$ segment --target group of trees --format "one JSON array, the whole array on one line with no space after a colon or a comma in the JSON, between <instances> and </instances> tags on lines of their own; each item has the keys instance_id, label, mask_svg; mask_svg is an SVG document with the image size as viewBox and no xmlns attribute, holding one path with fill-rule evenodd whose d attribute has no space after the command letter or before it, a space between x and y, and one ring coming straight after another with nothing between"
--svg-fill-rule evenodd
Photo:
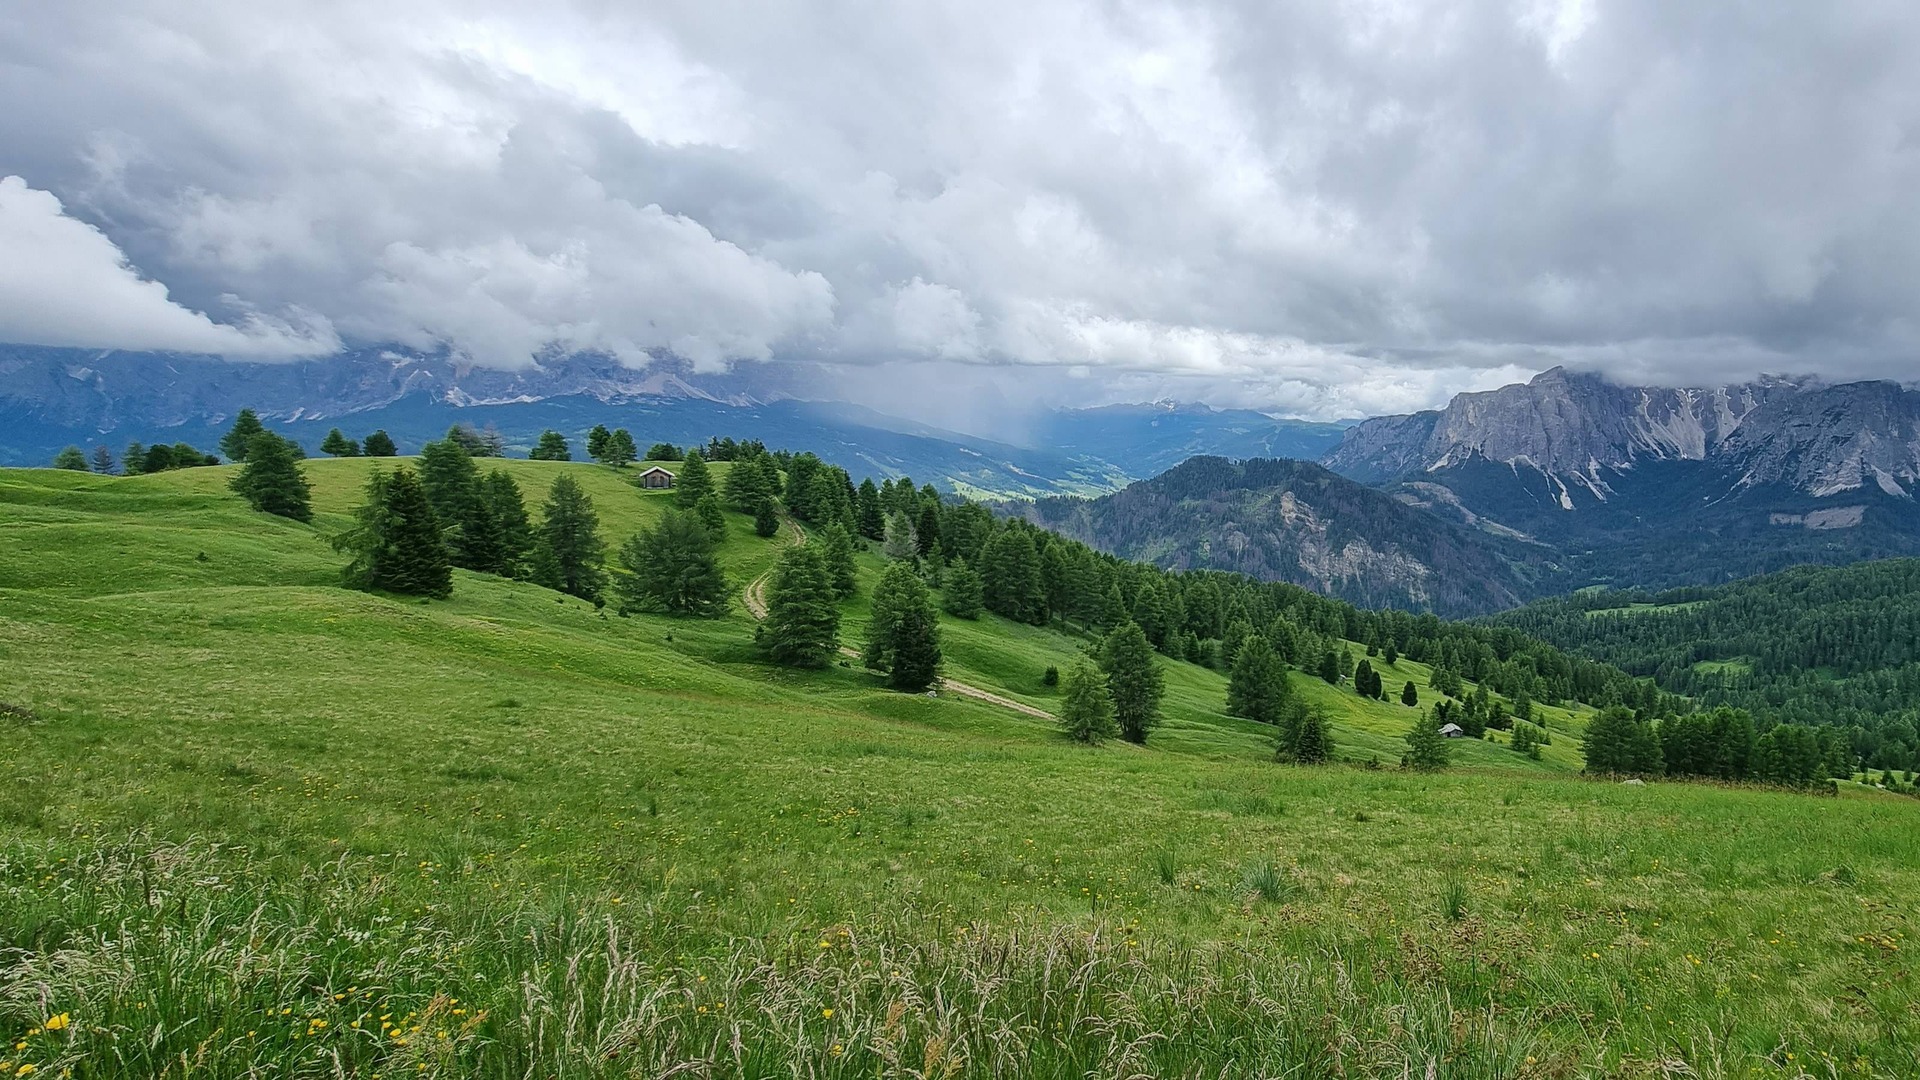
<instances>
[{"instance_id":1,"label":"group of trees","mask_svg":"<svg viewBox=\"0 0 1920 1080\"><path fill-rule=\"evenodd\" d=\"M639 451L632 435L626 428L610 430L602 424L590 429L586 446L589 457L596 462L617 468L623 468L638 459Z\"/></svg>"},{"instance_id":2,"label":"group of trees","mask_svg":"<svg viewBox=\"0 0 1920 1080\"><path fill-rule=\"evenodd\" d=\"M1867 768L1920 769L1920 559L1889 559L1835 567L1808 566L1721 585L1653 593L1631 590L1588 592L1534 604L1499 616L1491 621L1647 678L1674 695L1684 695L1709 711L1723 706L1748 712L1759 725L1790 724L1837 732ZM1690 705L1652 709L1653 715L1680 716Z\"/></svg>"},{"instance_id":3,"label":"group of trees","mask_svg":"<svg viewBox=\"0 0 1920 1080\"><path fill-rule=\"evenodd\" d=\"M1587 771L1594 774L1746 781L1802 788L1854 773L1858 760L1842 728L1775 723L1761 728L1747 711L1720 705L1711 710L1653 719L1617 705L1604 710L1590 720L1582 742Z\"/></svg>"}]
</instances>

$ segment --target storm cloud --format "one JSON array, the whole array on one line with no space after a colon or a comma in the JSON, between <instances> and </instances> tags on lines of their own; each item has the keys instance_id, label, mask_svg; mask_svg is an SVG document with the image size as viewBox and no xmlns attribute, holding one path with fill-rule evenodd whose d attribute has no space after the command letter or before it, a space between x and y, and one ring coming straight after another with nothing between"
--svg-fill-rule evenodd
<instances>
[{"instance_id":1,"label":"storm cloud","mask_svg":"<svg viewBox=\"0 0 1920 1080\"><path fill-rule=\"evenodd\" d=\"M1920 289L1920 10L1905 2L1685 4L1662 0L1527 0L1515 3L817 3L329 4L72 0L11 12L0 40L0 170L8 201L41 216L40 240L75 247L8 251L9 261L97 268L116 288L49 303L49 281L0 273L0 337L274 358L348 341L453 349L484 365L526 365L547 348L603 350L638 365L664 350L708 369L747 361L803 364L1069 400L1180 396L1328 418L1419 407L1563 362L1636 381L1691 384L1776 372L1913 379Z\"/></svg>"}]
</instances>

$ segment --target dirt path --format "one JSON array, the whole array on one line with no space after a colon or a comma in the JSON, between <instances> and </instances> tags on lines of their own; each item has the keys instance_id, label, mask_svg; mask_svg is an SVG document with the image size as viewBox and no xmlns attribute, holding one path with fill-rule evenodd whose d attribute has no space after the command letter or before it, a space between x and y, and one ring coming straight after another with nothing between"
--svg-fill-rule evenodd
<instances>
[{"instance_id":1,"label":"dirt path","mask_svg":"<svg viewBox=\"0 0 1920 1080\"><path fill-rule=\"evenodd\" d=\"M940 689L1015 711L1038 719L1053 720L1053 715L1041 709L969 684L943 677L940 681ZM768 570L751 581L743 588L742 601L749 614L756 620L765 619L767 612L765 589L772 572ZM807 535L796 520L785 518L783 531L789 544L797 545L806 543ZM851 648L843 647L839 649L841 655L857 659L860 654Z\"/></svg>"}]
</instances>

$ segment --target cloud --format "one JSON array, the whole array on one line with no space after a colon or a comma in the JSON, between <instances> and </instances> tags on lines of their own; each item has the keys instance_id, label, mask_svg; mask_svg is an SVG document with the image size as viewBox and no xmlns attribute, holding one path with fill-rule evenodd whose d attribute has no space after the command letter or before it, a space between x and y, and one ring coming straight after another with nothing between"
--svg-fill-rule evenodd
<instances>
[{"instance_id":1,"label":"cloud","mask_svg":"<svg viewBox=\"0 0 1920 1080\"><path fill-rule=\"evenodd\" d=\"M76 0L30 7L0 25L0 98L36 106L0 111L0 168L54 193L191 310L311 310L350 340L453 348L486 365L522 365L548 346L605 349L636 363L669 349L709 367L745 360L908 371L977 370L970 384L1079 401L1152 391L1329 416L1437 403L1450 393L1562 363L1658 383L1717 381L1777 370L1839 377L1912 377L1920 285L1920 93L1920 7L1890 0L1834 5L1683 5L1661 0L1399 0L1333 4L952 0L880 8L673 0L639 5L428 0L416 3Z\"/></svg>"},{"instance_id":2,"label":"cloud","mask_svg":"<svg viewBox=\"0 0 1920 1080\"><path fill-rule=\"evenodd\" d=\"M264 359L282 359L336 352L340 344L323 319L307 318L299 327L252 312L243 313L239 326L224 324L171 301L165 285L142 278L112 241L95 228L66 215L54 194L30 188L19 176L0 177L0 275L0 339L27 344L189 352Z\"/></svg>"}]
</instances>

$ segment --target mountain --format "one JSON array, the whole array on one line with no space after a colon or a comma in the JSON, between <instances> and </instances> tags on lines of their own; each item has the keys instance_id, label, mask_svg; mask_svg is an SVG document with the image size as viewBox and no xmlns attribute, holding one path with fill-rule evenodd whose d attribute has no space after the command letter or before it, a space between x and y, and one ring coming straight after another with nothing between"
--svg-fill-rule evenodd
<instances>
[{"instance_id":1,"label":"mountain","mask_svg":"<svg viewBox=\"0 0 1920 1080\"><path fill-rule=\"evenodd\" d=\"M1001 509L1116 555L1169 568L1230 570L1269 580L1289 582L1363 606L1408 608L1454 615L1504 610L1546 591L1563 576L1542 547L1494 535L1415 509L1388 495L1308 462L1279 459L1232 460L1198 456L1159 476L1099 498L1046 498Z\"/></svg>"},{"instance_id":2,"label":"mountain","mask_svg":"<svg viewBox=\"0 0 1920 1080\"><path fill-rule=\"evenodd\" d=\"M1455 397L1446 409L1363 421L1322 462L1350 478L1380 485L1406 502L1484 530L1532 539L1563 549L1576 580L1655 587L1726 580L1803 563L1839 563L1920 552L1920 392L1887 381L1828 385L1808 380L1773 379L1711 388L1634 388L1555 368L1526 383Z\"/></svg>"},{"instance_id":3,"label":"mountain","mask_svg":"<svg viewBox=\"0 0 1920 1080\"><path fill-rule=\"evenodd\" d=\"M0 346L0 463L43 464L63 445L101 442L116 452L129 441L183 441L210 448L241 406L254 408L271 426L313 450L334 425L357 437L384 428L408 452L459 422L497 429L513 451L524 452L548 427L563 432L579 447L591 426L629 427L643 447L652 442L698 443L715 436L759 438L775 448L812 449L859 477L910 476L969 494L1008 497L1112 491L1129 478L1119 468L1097 459L1047 448L1025 448L942 430L854 406L800 400L803 383L793 369L769 364L718 374L699 373L670 357L635 370L605 356L553 356L537 367L512 372L463 365L452 358L373 349L291 364L242 363L173 354Z\"/></svg>"}]
</instances>

